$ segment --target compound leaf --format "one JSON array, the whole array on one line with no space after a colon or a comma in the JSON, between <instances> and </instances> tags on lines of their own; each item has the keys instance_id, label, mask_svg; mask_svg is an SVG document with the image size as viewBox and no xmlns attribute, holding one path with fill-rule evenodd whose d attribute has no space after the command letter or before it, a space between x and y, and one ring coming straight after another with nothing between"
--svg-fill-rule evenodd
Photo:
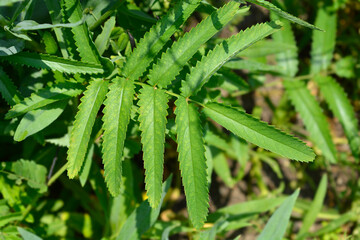
<instances>
[{"instance_id":1,"label":"compound leaf","mask_svg":"<svg viewBox=\"0 0 360 240\"><path fill-rule=\"evenodd\" d=\"M122 168L122 160L124 145L124 143L126 136L127 127L129 123L130 119L131 108L133 104L134 86L134 82L123 78L116 78L111 86L104 104L105 106L103 112L104 113L103 120L104 124L103 125L104 132L103 139L103 146L102 151L103 155L104 173L106 183L110 193L114 196L118 195L120 191Z\"/></svg>"},{"instance_id":2,"label":"compound leaf","mask_svg":"<svg viewBox=\"0 0 360 240\"><path fill-rule=\"evenodd\" d=\"M182 82L182 86L181 91L183 96L187 97L191 95L196 94L201 88L220 67L239 52L245 49L256 42L277 31L281 28L280 22L268 22L266 23L258 24L252 27L245 30L246 31L241 31L237 34L224 41L218 45L198 62L196 66L192 68L190 74L187 75L186 80Z\"/></svg>"},{"instance_id":3,"label":"compound leaf","mask_svg":"<svg viewBox=\"0 0 360 240\"><path fill-rule=\"evenodd\" d=\"M154 88L149 86L143 86L143 87L139 96L139 116L141 135L141 140L143 147L143 156L145 172L145 179L147 194L149 198L149 202L152 207L156 208L160 202L161 196L161 187L163 176L164 152L164 147L167 111L168 106L167 103L168 101L167 96L163 90Z\"/></svg>"},{"instance_id":4,"label":"compound leaf","mask_svg":"<svg viewBox=\"0 0 360 240\"><path fill-rule=\"evenodd\" d=\"M347 96L342 87L331 77L327 77L318 75L320 76L316 76L314 80L319 84L320 90L326 101L329 105L330 109L339 120L344 130L346 136L349 142L350 148L355 158L359 158L360 154L360 139L358 127L358 122L355 113Z\"/></svg>"},{"instance_id":5,"label":"compound leaf","mask_svg":"<svg viewBox=\"0 0 360 240\"><path fill-rule=\"evenodd\" d=\"M149 65L153 60L156 55L162 48L179 27L188 19L192 12L196 9L199 4L200 0L183 0L177 4L169 11L167 15L160 19L157 24L152 27L144 36L140 41L134 51L127 60L123 70L123 74L127 77L134 80L140 77Z\"/></svg>"},{"instance_id":6,"label":"compound leaf","mask_svg":"<svg viewBox=\"0 0 360 240\"><path fill-rule=\"evenodd\" d=\"M207 216L209 203L206 165L204 144L202 128L197 110L193 104L187 102L186 98L180 97L175 103L176 107L175 113L176 115L176 125L178 149L181 174L184 187L188 211L189 213L190 219L194 226L198 229L202 227Z\"/></svg>"},{"instance_id":7,"label":"compound leaf","mask_svg":"<svg viewBox=\"0 0 360 240\"><path fill-rule=\"evenodd\" d=\"M85 156L87 150L92 128L94 124L97 113L104 100L107 90L108 82L101 79L94 79L89 85L84 93L84 95L81 99L81 103L78 108L79 110L75 117L74 125L71 132L70 141L70 145L68 151L68 174L69 178L74 178L78 174L81 169Z\"/></svg>"},{"instance_id":8,"label":"compound leaf","mask_svg":"<svg viewBox=\"0 0 360 240\"><path fill-rule=\"evenodd\" d=\"M11 62L9 63L24 65L41 69L45 69L67 73L72 74L70 73L95 74L100 74L104 72L102 65L98 64L86 63L78 61L66 59L50 55L25 52L20 52L20 53L0 58L0 60L5 60Z\"/></svg>"},{"instance_id":9,"label":"compound leaf","mask_svg":"<svg viewBox=\"0 0 360 240\"><path fill-rule=\"evenodd\" d=\"M234 16L238 10L240 4L232 1L209 16L172 45L162 56L158 63L154 66L149 75L149 83L152 85L157 85L164 89L175 78L188 60L194 55L201 45L210 39L215 34L223 28Z\"/></svg>"},{"instance_id":10,"label":"compound leaf","mask_svg":"<svg viewBox=\"0 0 360 240\"><path fill-rule=\"evenodd\" d=\"M236 109L215 103L209 103L205 105L204 111L206 115L238 136L256 145L285 157L300 161L308 162L313 160L315 156L312 150L299 140L267 124L256 119L250 115Z\"/></svg>"},{"instance_id":11,"label":"compound leaf","mask_svg":"<svg viewBox=\"0 0 360 240\"><path fill-rule=\"evenodd\" d=\"M299 113L310 135L310 137L323 153L326 158L332 163L335 163L337 160L335 147L332 141L328 124L324 115L316 99L312 96L310 92L306 87L305 83L298 81L286 80L283 82L287 93L292 103L296 109Z\"/></svg>"},{"instance_id":12,"label":"compound leaf","mask_svg":"<svg viewBox=\"0 0 360 240\"><path fill-rule=\"evenodd\" d=\"M16 117L25 113L47 105L57 101L65 99L76 96L82 93L85 88L79 83L67 81L68 82L62 82L51 87L44 88L35 93L31 94L31 96L25 99L11 108L5 117L7 119Z\"/></svg>"}]
</instances>

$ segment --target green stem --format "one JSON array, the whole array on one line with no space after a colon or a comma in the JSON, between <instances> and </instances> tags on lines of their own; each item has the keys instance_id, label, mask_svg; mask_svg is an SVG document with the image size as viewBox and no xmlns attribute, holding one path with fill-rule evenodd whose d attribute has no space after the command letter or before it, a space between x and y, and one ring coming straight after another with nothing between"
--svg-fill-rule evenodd
<instances>
[{"instance_id":1,"label":"green stem","mask_svg":"<svg viewBox=\"0 0 360 240\"><path fill-rule=\"evenodd\" d=\"M66 171L68 164L67 162L66 164L57 171L49 180L47 184L49 186L51 186L53 182L55 182L61 175L63 173Z\"/></svg>"}]
</instances>

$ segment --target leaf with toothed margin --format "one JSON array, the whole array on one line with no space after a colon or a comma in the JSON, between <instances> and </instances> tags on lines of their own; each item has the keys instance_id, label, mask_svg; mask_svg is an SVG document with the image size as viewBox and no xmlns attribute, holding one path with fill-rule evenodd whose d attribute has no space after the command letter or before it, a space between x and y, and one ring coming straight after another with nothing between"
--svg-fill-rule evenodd
<instances>
[{"instance_id":1,"label":"leaf with toothed margin","mask_svg":"<svg viewBox=\"0 0 360 240\"><path fill-rule=\"evenodd\" d=\"M332 163L337 163L336 150L330 134L329 126L325 116L322 111L317 101L307 88L304 82L300 81L290 80L286 80L283 82L286 92L290 99L296 110L300 115L303 122L310 135L310 139L317 145L322 152L325 157Z\"/></svg>"},{"instance_id":2,"label":"leaf with toothed margin","mask_svg":"<svg viewBox=\"0 0 360 240\"><path fill-rule=\"evenodd\" d=\"M122 160L124 145L124 143L126 136L127 127L129 123L130 119L131 108L133 104L134 87L134 83L133 81L118 77L113 82L109 89L104 105L103 127L104 131L103 138L103 146L102 148L105 180L110 193L114 196L118 195L120 191L122 168Z\"/></svg>"},{"instance_id":3,"label":"leaf with toothed margin","mask_svg":"<svg viewBox=\"0 0 360 240\"><path fill-rule=\"evenodd\" d=\"M93 125L94 125L95 119L99 109L102 104L104 99L107 92L108 82L101 79L94 79L89 85L84 93L84 95L81 99L81 103L78 108L79 109L76 115L70 138L70 145L68 151L68 165L67 169L69 178L74 178L78 174L81 169L85 156L87 150L90 137Z\"/></svg>"},{"instance_id":4,"label":"leaf with toothed margin","mask_svg":"<svg viewBox=\"0 0 360 240\"><path fill-rule=\"evenodd\" d=\"M281 22L268 22L266 23L258 24L239 33L225 40L220 44L218 45L198 62L196 66L192 68L190 72L187 76L185 81L182 82L182 86L181 91L183 96L188 97L188 96L196 94L201 88L210 78L216 71L230 59L241 51L245 49L260 40L277 31L281 28Z\"/></svg>"},{"instance_id":5,"label":"leaf with toothed margin","mask_svg":"<svg viewBox=\"0 0 360 240\"><path fill-rule=\"evenodd\" d=\"M180 71L186 63L198 50L202 44L209 40L214 35L224 27L234 16L237 12L240 4L232 1L209 16L176 42L162 55L160 59L150 72L149 76L149 82L152 86L157 85L163 88L170 84L173 79L178 75Z\"/></svg>"},{"instance_id":6,"label":"leaf with toothed margin","mask_svg":"<svg viewBox=\"0 0 360 240\"><path fill-rule=\"evenodd\" d=\"M67 73L71 74L71 73L94 74L100 74L104 72L102 65L98 64L86 63L78 61L66 59L50 55L25 52L20 53L4 57L0 57L0 61L6 60L11 63L16 64L25 65L41 69L45 69Z\"/></svg>"},{"instance_id":7,"label":"leaf with toothed margin","mask_svg":"<svg viewBox=\"0 0 360 240\"><path fill-rule=\"evenodd\" d=\"M209 103L204 106L204 113L213 120L238 136L256 145L285 157L296 160L306 162L314 161L315 155L312 149L298 139L287 134L259 120L244 112L231 107L226 106L216 103Z\"/></svg>"},{"instance_id":8,"label":"leaf with toothed margin","mask_svg":"<svg viewBox=\"0 0 360 240\"><path fill-rule=\"evenodd\" d=\"M344 90L332 77L328 76L327 77L318 75L314 79L320 87L320 91L324 97L334 115L340 122L344 130L346 136L349 142L350 148L355 158L359 159L360 155L360 138L359 134L358 123L355 113L351 104Z\"/></svg>"},{"instance_id":9,"label":"leaf with toothed margin","mask_svg":"<svg viewBox=\"0 0 360 240\"><path fill-rule=\"evenodd\" d=\"M42 89L35 93L31 94L31 96L25 99L19 103L13 106L6 115L5 118L8 119L16 117L28 112L47 105L57 101L73 97L78 95L82 93L84 89L83 85L79 83L67 81L68 82L62 82L51 87L47 87Z\"/></svg>"},{"instance_id":10,"label":"leaf with toothed margin","mask_svg":"<svg viewBox=\"0 0 360 240\"><path fill-rule=\"evenodd\" d=\"M150 205L154 208L156 208L160 202L162 189L161 191L163 175L164 153L165 131L166 127L167 105L168 100L167 96L163 90L144 85L139 96L139 118L141 134L141 140L143 147L143 156L145 172L145 186Z\"/></svg>"},{"instance_id":11,"label":"leaf with toothed margin","mask_svg":"<svg viewBox=\"0 0 360 240\"><path fill-rule=\"evenodd\" d=\"M192 224L198 229L202 227L206 219L208 211L209 203L207 177L204 142L201 123L199 118L199 114L196 108L192 103L188 103L184 97L179 97L175 103L176 107L175 113L176 117L175 119L176 125L177 138L181 175L186 197L187 207Z\"/></svg>"},{"instance_id":12,"label":"leaf with toothed margin","mask_svg":"<svg viewBox=\"0 0 360 240\"><path fill-rule=\"evenodd\" d=\"M182 0L172 8L167 15L160 19L157 24L152 27L149 32L147 32L137 45L133 52L128 59L125 65L123 70L123 74L130 79L134 80L140 77L144 72L149 65L154 59L157 54L162 48L179 27L188 19L191 14L197 7L202 0Z\"/></svg>"},{"instance_id":13,"label":"leaf with toothed margin","mask_svg":"<svg viewBox=\"0 0 360 240\"><path fill-rule=\"evenodd\" d=\"M100 64L100 56L93 42L90 37L88 29L86 23L72 28L71 30L74 35L73 37L75 41L76 46L82 61L90 63ZM70 23L75 23L81 20L83 16L83 10L81 4L79 0L65 0L65 12L67 16Z\"/></svg>"},{"instance_id":14,"label":"leaf with toothed margin","mask_svg":"<svg viewBox=\"0 0 360 240\"><path fill-rule=\"evenodd\" d=\"M282 17L290 21L309 28L312 29L323 31L323 30L307 22L288 13L282 10L271 3L267 1L263 0L245 0L248 2L261 6L270 10L271 11L272 11L281 17Z\"/></svg>"},{"instance_id":15,"label":"leaf with toothed margin","mask_svg":"<svg viewBox=\"0 0 360 240\"><path fill-rule=\"evenodd\" d=\"M3 70L0 66L0 92L2 96L10 106L12 106L19 103L22 99L22 98L21 94L17 91L16 87L12 81L9 77Z\"/></svg>"}]
</instances>

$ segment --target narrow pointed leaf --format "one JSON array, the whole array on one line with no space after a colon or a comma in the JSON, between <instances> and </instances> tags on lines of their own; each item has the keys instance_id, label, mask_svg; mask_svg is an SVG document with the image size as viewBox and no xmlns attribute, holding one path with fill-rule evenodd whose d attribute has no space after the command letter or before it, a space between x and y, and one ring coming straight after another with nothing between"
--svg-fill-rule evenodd
<instances>
[{"instance_id":1,"label":"narrow pointed leaf","mask_svg":"<svg viewBox=\"0 0 360 240\"><path fill-rule=\"evenodd\" d=\"M207 103L204 109L205 114L218 123L238 136L256 145L285 157L300 161L308 162L313 160L315 156L314 152L311 149L298 139L291 136L267 124L256 119L250 115L236 109L215 103Z\"/></svg>"},{"instance_id":2,"label":"narrow pointed leaf","mask_svg":"<svg viewBox=\"0 0 360 240\"><path fill-rule=\"evenodd\" d=\"M131 214L124 224L119 234L115 240L121 240L125 239L130 240L136 240L141 239L142 234L146 232L150 227L154 225L159 215L161 208L162 203L166 194L171 186L172 175L170 175L166 181L162 185L162 193L160 202L157 208L151 208L148 200L146 200L140 204L140 206L135 209Z\"/></svg>"},{"instance_id":3,"label":"narrow pointed leaf","mask_svg":"<svg viewBox=\"0 0 360 240\"><path fill-rule=\"evenodd\" d=\"M224 67L232 69L243 70L247 70L251 72L260 72L271 73L279 75L283 75L284 71L285 70L281 67L275 65L271 65L264 63L252 60L236 58L234 58L224 64Z\"/></svg>"},{"instance_id":4,"label":"narrow pointed leaf","mask_svg":"<svg viewBox=\"0 0 360 240\"><path fill-rule=\"evenodd\" d=\"M291 47L291 48L281 53L276 54L276 58L277 64L283 68L284 75L288 76L293 77L297 74L298 70L299 61L298 60L298 51L294 34L292 30L290 22L284 19L279 18L274 12L270 14L271 19L276 20L280 20L283 24L283 29L274 33L272 37L275 43L279 43L286 44Z\"/></svg>"},{"instance_id":5,"label":"narrow pointed leaf","mask_svg":"<svg viewBox=\"0 0 360 240\"><path fill-rule=\"evenodd\" d=\"M346 136L349 142L350 148L355 158L359 158L360 154L360 139L358 125L358 121L355 115L354 110L346 94L341 86L331 77L318 76L314 80L318 83L321 92L333 113L339 120L344 130Z\"/></svg>"},{"instance_id":6,"label":"narrow pointed leaf","mask_svg":"<svg viewBox=\"0 0 360 240\"><path fill-rule=\"evenodd\" d=\"M110 89L104 104L105 106L103 111L104 115L103 120L104 124L103 127L104 131L103 140L103 146L102 150L103 154L104 174L106 183L110 193L114 196L118 195L120 191L122 168L122 160L127 129L130 119L131 108L133 104L134 86L134 82L123 78L116 78L110 87Z\"/></svg>"},{"instance_id":7,"label":"narrow pointed leaf","mask_svg":"<svg viewBox=\"0 0 360 240\"><path fill-rule=\"evenodd\" d=\"M323 30L318 27L311 24L286 12L277 7L270 2L269 2L265 0L245 0L248 2L261 6L270 10L271 11L272 11L281 17L282 17L290 21L309 28L312 29L323 31Z\"/></svg>"},{"instance_id":8,"label":"narrow pointed leaf","mask_svg":"<svg viewBox=\"0 0 360 240\"><path fill-rule=\"evenodd\" d=\"M330 64L333 57L333 54L336 42L337 17L336 12L331 12L326 5L321 8L319 8L317 14L315 24L324 29L327 32L323 32L315 31L314 30L312 38L311 55L311 66L310 73L314 74L318 73L323 70L326 70Z\"/></svg>"},{"instance_id":9,"label":"narrow pointed leaf","mask_svg":"<svg viewBox=\"0 0 360 240\"><path fill-rule=\"evenodd\" d=\"M143 86L143 87L139 96L139 116L141 135L141 140L143 147L143 156L145 172L145 184L150 205L154 208L156 208L160 202L161 196L161 188L163 176L164 152L165 133L166 125L167 107L168 109L167 100L168 102L167 96L163 90L154 88L149 86Z\"/></svg>"},{"instance_id":10,"label":"narrow pointed leaf","mask_svg":"<svg viewBox=\"0 0 360 240\"><path fill-rule=\"evenodd\" d=\"M32 110L45 106L54 102L76 96L83 92L84 88L80 83L70 82L62 82L53 86L42 89L35 93L31 94L31 96L25 99L19 103L12 107L6 115L6 119L13 118L21 115Z\"/></svg>"},{"instance_id":11,"label":"narrow pointed leaf","mask_svg":"<svg viewBox=\"0 0 360 240\"><path fill-rule=\"evenodd\" d=\"M191 221L197 229L201 228L205 222L208 211L209 202L207 182L207 176L204 144L202 128L197 110L193 104L187 102L185 98L181 97L175 102L176 106L175 115L176 113L176 124L177 138L181 175L186 197L187 207Z\"/></svg>"},{"instance_id":12,"label":"narrow pointed leaf","mask_svg":"<svg viewBox=\"0 0 360 240\"><path fill-rule=\"evenodd\" d=\"M266 240L270 239L275 240L282 240L286 230L288 223L290 219L291 213L294 206L297 198L299 194L299 189L292 194L292 195L288 197L274 213L269 220L264 229L257 239L258 240Z\"/></svg>"},{"instance_id":13,"label":"narrow pointed leaf","mask_svg":"<svg viewBox=\"0 0 360 240\"><path fill-rule=\"evenodd\" d=\"M301 118L304 122L305 126L308 131L313 142L319 147L323 154L331 163L335 163L337 160L335 147L332 141L328 124L326 118L321 109L316 99L312 96L310 92L306 87L305 83L298 81L286 80L283 82L287 93L292 103L295 107Z\"/></svg>"},{"instance_id":14,"label":"narrow pointed leaf","mask_svg":"<svg viewBox=\"0 0 360 240\"><path fill-rule=\"evenodd\" d=\"M58 118L64 110L67 104L68 100L62 100L31 111L25 114L21 120L15 132L14 137L14 141L22 141L26 138L40 131L48 126Z\"/></svg>"},{"instance_id":15,"label":"narrow pointed leaf","mask_svg":"<svg viewBox=\"0 0 360 240\"><path fill-rule=\"evenodd\" d=\"M94 124L97 113L104 100L107 90L108 82L101 79L96 79L91 82L81 99L81 103L78 108L79 110L75 117L74 125L71 132L70 141L70 145L68 151L68 174L69 178L74 178L79 172L82 166L87 150L92 128Z\"/></svg>"},{"instance_id":16,"label":"narrow pointed leaf","mask_svg":"<svg viewBox=\"0 0 360 240\"><path fill-rule=\"evenodd\" d=\"M12 81L9 77L3 70L0 66L0 92L2 96L10 106L12 106L19 103L22 99L22 98L21 94L17 91L16 87Z\"/></svg>"},{"instance_id":17,"label":"narrow pointed leaf","mask_svg":"<svg viewBox=\"0 0 360 240\"><path fill-rule=\"evenodd\" d=\"M277 31L281 28L280 22L266 22L268 23L258 24L245 30L246 31L241 31L237 34L227 39L217 46L205 56L202 59L196 66L192 68L190 74L187 75L186 80L182 82L182 86L181 91L183 96L187 97L191 95L196 94L201 88L210 78L216 71L230 59L238 53L243 50L260 40Z\"/></svg>"},{"instance_id":18,"label":"narrow pointed leaf","mask_svg":"<svg viewBox=\"0 0 360 240\"><path fill-rule=\"evenodd\" d=\"M42 54L38 54L26 52L20 52L20 53L4 57L0 57L0 61L5 60L11 63L16 64L24 65L41 69L45 69L67 73L75 73L90 74L94 74L103 73L104 71L100 64L95 64L82 62L73 60L65 59L50 55Z\"/></svg>"},{"instance_id":19,"label":"narrow pointed leaf","mask_svg":"<svg viewBox=\"0 0 360 240\"><path fill-rule=\"evenodd\" d=\"M178 74L188 60L194 55L201 45L210 39L215 34L223 28L234 16L238 10L240 4L232 1L209 16L172 45L162 56L158 63L153 68L150 72L149 81L151 85L158 85L164 89Z\"/></svg>"},{"instance_id":20,"label":"narrow pointed leaf","mask_svg":"<svg viewBox=\"0 0 360 240\"><path fill-rule=\"evenodd\" d=\"M88 29L86 23L82 24L71 29L74 35L75 44L79 53L81 60L89 63L100 64L100 57L95 46L90 37ZM68 21L71 23L75 23L83 19L83 10L81 4L79 0L65 0L65 11L68 17Z\"/></svg>"},{"instance_id":21,"label":"narrow pointed leaf","mask_svg":"<svg viewBox=\"0 0 360 240\"><path fill-rule=\"evenodd\" d=\"M101 33L96 39L95 42L95 44L97 48L100 55L102 55L105 51L107 47L110 37L113 28L114 28L116 20L114 16L111 16L109 20L105 22L104 27Z\"/></svg>"},{"instance_id":22,"label":"narrow pointed leaf","mask_svg":"<svg viewBox=\"0 0 360 240\"><path fill-rule=\"evenodd\" d=\"M308 211L305 216L303 220L303 224L298 234L297 240L304 239L306 238L307 232L308 234L310 228L314 223L316 220L318 214L322 208L324 200L326 195L327 189L327 176L325 173L321 179L319 186L317 190L313 201L310 206Z\"/></svg>"},{"instance_id":23,"label":"narrow pointed leaf","mask_svg":"<svg viewBox=\"0 0 360 240\"><path fill-rule=\"evenodd\" d=\"M153 59L179 27L186 21L202 0L182 0L171 9L166 16L165 16L158 21L157 24L152 27L149 32L147 32L137 45L133 52L127 60L123 70L123 74L127 77L134 80L140 77L153 60Z\"/></svg>"}]
</instances>

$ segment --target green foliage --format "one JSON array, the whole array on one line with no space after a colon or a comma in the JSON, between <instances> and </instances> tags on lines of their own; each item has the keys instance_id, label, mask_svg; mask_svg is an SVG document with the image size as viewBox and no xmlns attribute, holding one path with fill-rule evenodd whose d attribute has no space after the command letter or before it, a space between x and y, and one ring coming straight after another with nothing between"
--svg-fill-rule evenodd
<instances>
[{"instance_id":1,"label":"green foliage","mask_svg":"<svg viewBox=\"0 0 360 240\"><path fill-rule=\"evenodd\" d=\"M180 39L173 44L161 57L159 61L154 65L149 75L149 82L152 86L157 85L162 88L166 88L177 75L188 60L194 55L201 45L207 41L216 33L224 27L234 16L239 8L239 4L232 1L217 11L213 13Z\"/></svg>"},{"instance_id":2,"label":"green foliage","mask_svg":"<svg viewBox=\"0 0 360 240\"><path fill-rule=\"evenodd\" d=\"M73 97L78 95L82 93L83 87L81 84L69 81L65 82L62 82L51 87L44 88L33 94L29 97L24 99L24 100L12 107L6 115L7 119L13 118L21 115L25 113L36 109L50 104L55 102Z\"/></svg>"},{"instance_id":3,"label":"green foliage","mask_svg":"<svg viewBox=\"0 0 360 240\"><path fill-rule=\"evenodd\" d=\"M257 239L261 240L266 239L270 239L279 240L283 239L290 217L293 208L300 191L298 188L292 195L288 197L274 213L269 220L264 229L260 235Z\"/></svg>"},{"instance_id":4,"label":"green foliage","mask_svg":"<svg viewBox=\"0 0 360 240\"><path fill-rule=\"evenodd\" d=\"M177 108L175 112L176 116L176 127L180 169L186 196L187 206L189 210L190 219L196 228L200 228L204 224L208 210L208 195L207 178L204 143L202 129L197 110L192 103L188 103L187 99L180 97L175 103Z\"/></svg>"},{"instance_id":5,"label":"green foliage","mask_svg":"<svg viewBox=\"0 0 360 240\"><path fill-rule=\"evenodd\" d=\"M156 208L159 204L161 196L161 187L163 175L164 153L164 148L165 134L167 110L168 106L167 103L168 101L167 96L163 90L144 85L139 96L139 119L140 125L139 127L142 132L141 136L141 140L143 147L143 154L145 173L146 176L145 181L147 193L149 200L150 206Z\"/></svg>"},{"instance_id":6,"label":"green foliage","mask_svg":"<svg viewBox=\"0 0 360 240\"><path fill-rule=\"evenodd\" d=\"M253 24L246 1L210 1L190 0L168 1L116 1L44 0L48 12L39 7L39 1L24 0L0 3L0 92L5 101L0 102L0 131L2 147L0 173L0 238L11 239L162 239L187 237L193 239L239 239L238 232L260 234L258 239L270 239L319 237L330 239L340 233L352 233L356 239L360 236L355 219L358 208L358 166L360 143L357 115L359 109L358 58L356 31L345 31L356 16L349 0L329 5L327 1L317 0L312 4L290 1L249 0L248 2L267 8L272 21ZM304 199L304 192L298 199L299 187L307 189L306 196L311 196L310 191L316 192L312 201ZM296 224L289 224L293 207L301 227L299 232ZM304 16L315 21L315 26L294 16ZM268 212L281 205L272 216ZM337 15L345 17L338 23ZM290 197L285 194L290 191L295 191ZM318 188L316 183L323 174ZM317 230L309 231L314 224Z\"/></svg>"},{"instance_id":7,"label":"green foliage","mask_svg":"<svg viewBox=\"0 0 360 240\"><path fill-rule=\"evenodd\" d=\"M235 134L242 138L259 146L288 158L300 161L308 162L313 160L315 155L312 150L299 140L288 135L270 126L239 110L216 103L209 103L205 105L204 112L209 117Z\"/></svg>"},{"instance_id":8,"label":"green foliage","mask_svg":"<svg viewBox=\"0 0 360 240\"><path fill-rule=\"evenodd\" d=\"M88 146L92 127L95 121L96 116L99 109L105 97L107 90L108 82L101 79L94 79L90 84L81 99L81 103L78 108L80 108L75 118L74 125L71 132L69 149L68 152L68 174L69 178L74 178L79 172L82 166Z\"/></svg>"},{"instance_id":9,"label":"green foliage","mask_svg":"<svg viewBox=\"0 0 360 240\"><path fill-rule=\"evenodd\" d=\"M130 112L132 104L134 92L134 85L133 81L122 78L116 78L113 82L107 95L107 98L105 102L104 115L103 119L104 123L103 150L103 159L105 174L105 180L112 195L114 196L118 195L120 190L122 158L127 126L130 119Z\"/></svg>"},{"instance_id":10,"label":"green foliage","mask_svg":"<svg viewBox=\"0 0 360 240\"><path fill-rule=\"evenodd\" d=\"M306 126L311 138L313 139L327 159L332 163L337 163L336 151L330 133L328 124L322 110L316 100L311 94L303 82L299 81L288 81L284 81L284 85L290 98L296 109L298 111Z\"/></svg>"},{"instance_id":11,"label":"green foliage","mask_svg":"<svg viewBox=\"0 0 360 240\"><path fill-rule=\"evenodd\" d=\"M86 73L91 74L98 73L102 73L104 72L100 64L96 64L84 63L79 61L69 60L50 55L29 53L24 52L12 55L5 57L0 58L0 60L5 60L11 62L9 63L24 65L41 69L45 69L67 73L81 73L85 74Z\"/></svg>"}]
</instances>

